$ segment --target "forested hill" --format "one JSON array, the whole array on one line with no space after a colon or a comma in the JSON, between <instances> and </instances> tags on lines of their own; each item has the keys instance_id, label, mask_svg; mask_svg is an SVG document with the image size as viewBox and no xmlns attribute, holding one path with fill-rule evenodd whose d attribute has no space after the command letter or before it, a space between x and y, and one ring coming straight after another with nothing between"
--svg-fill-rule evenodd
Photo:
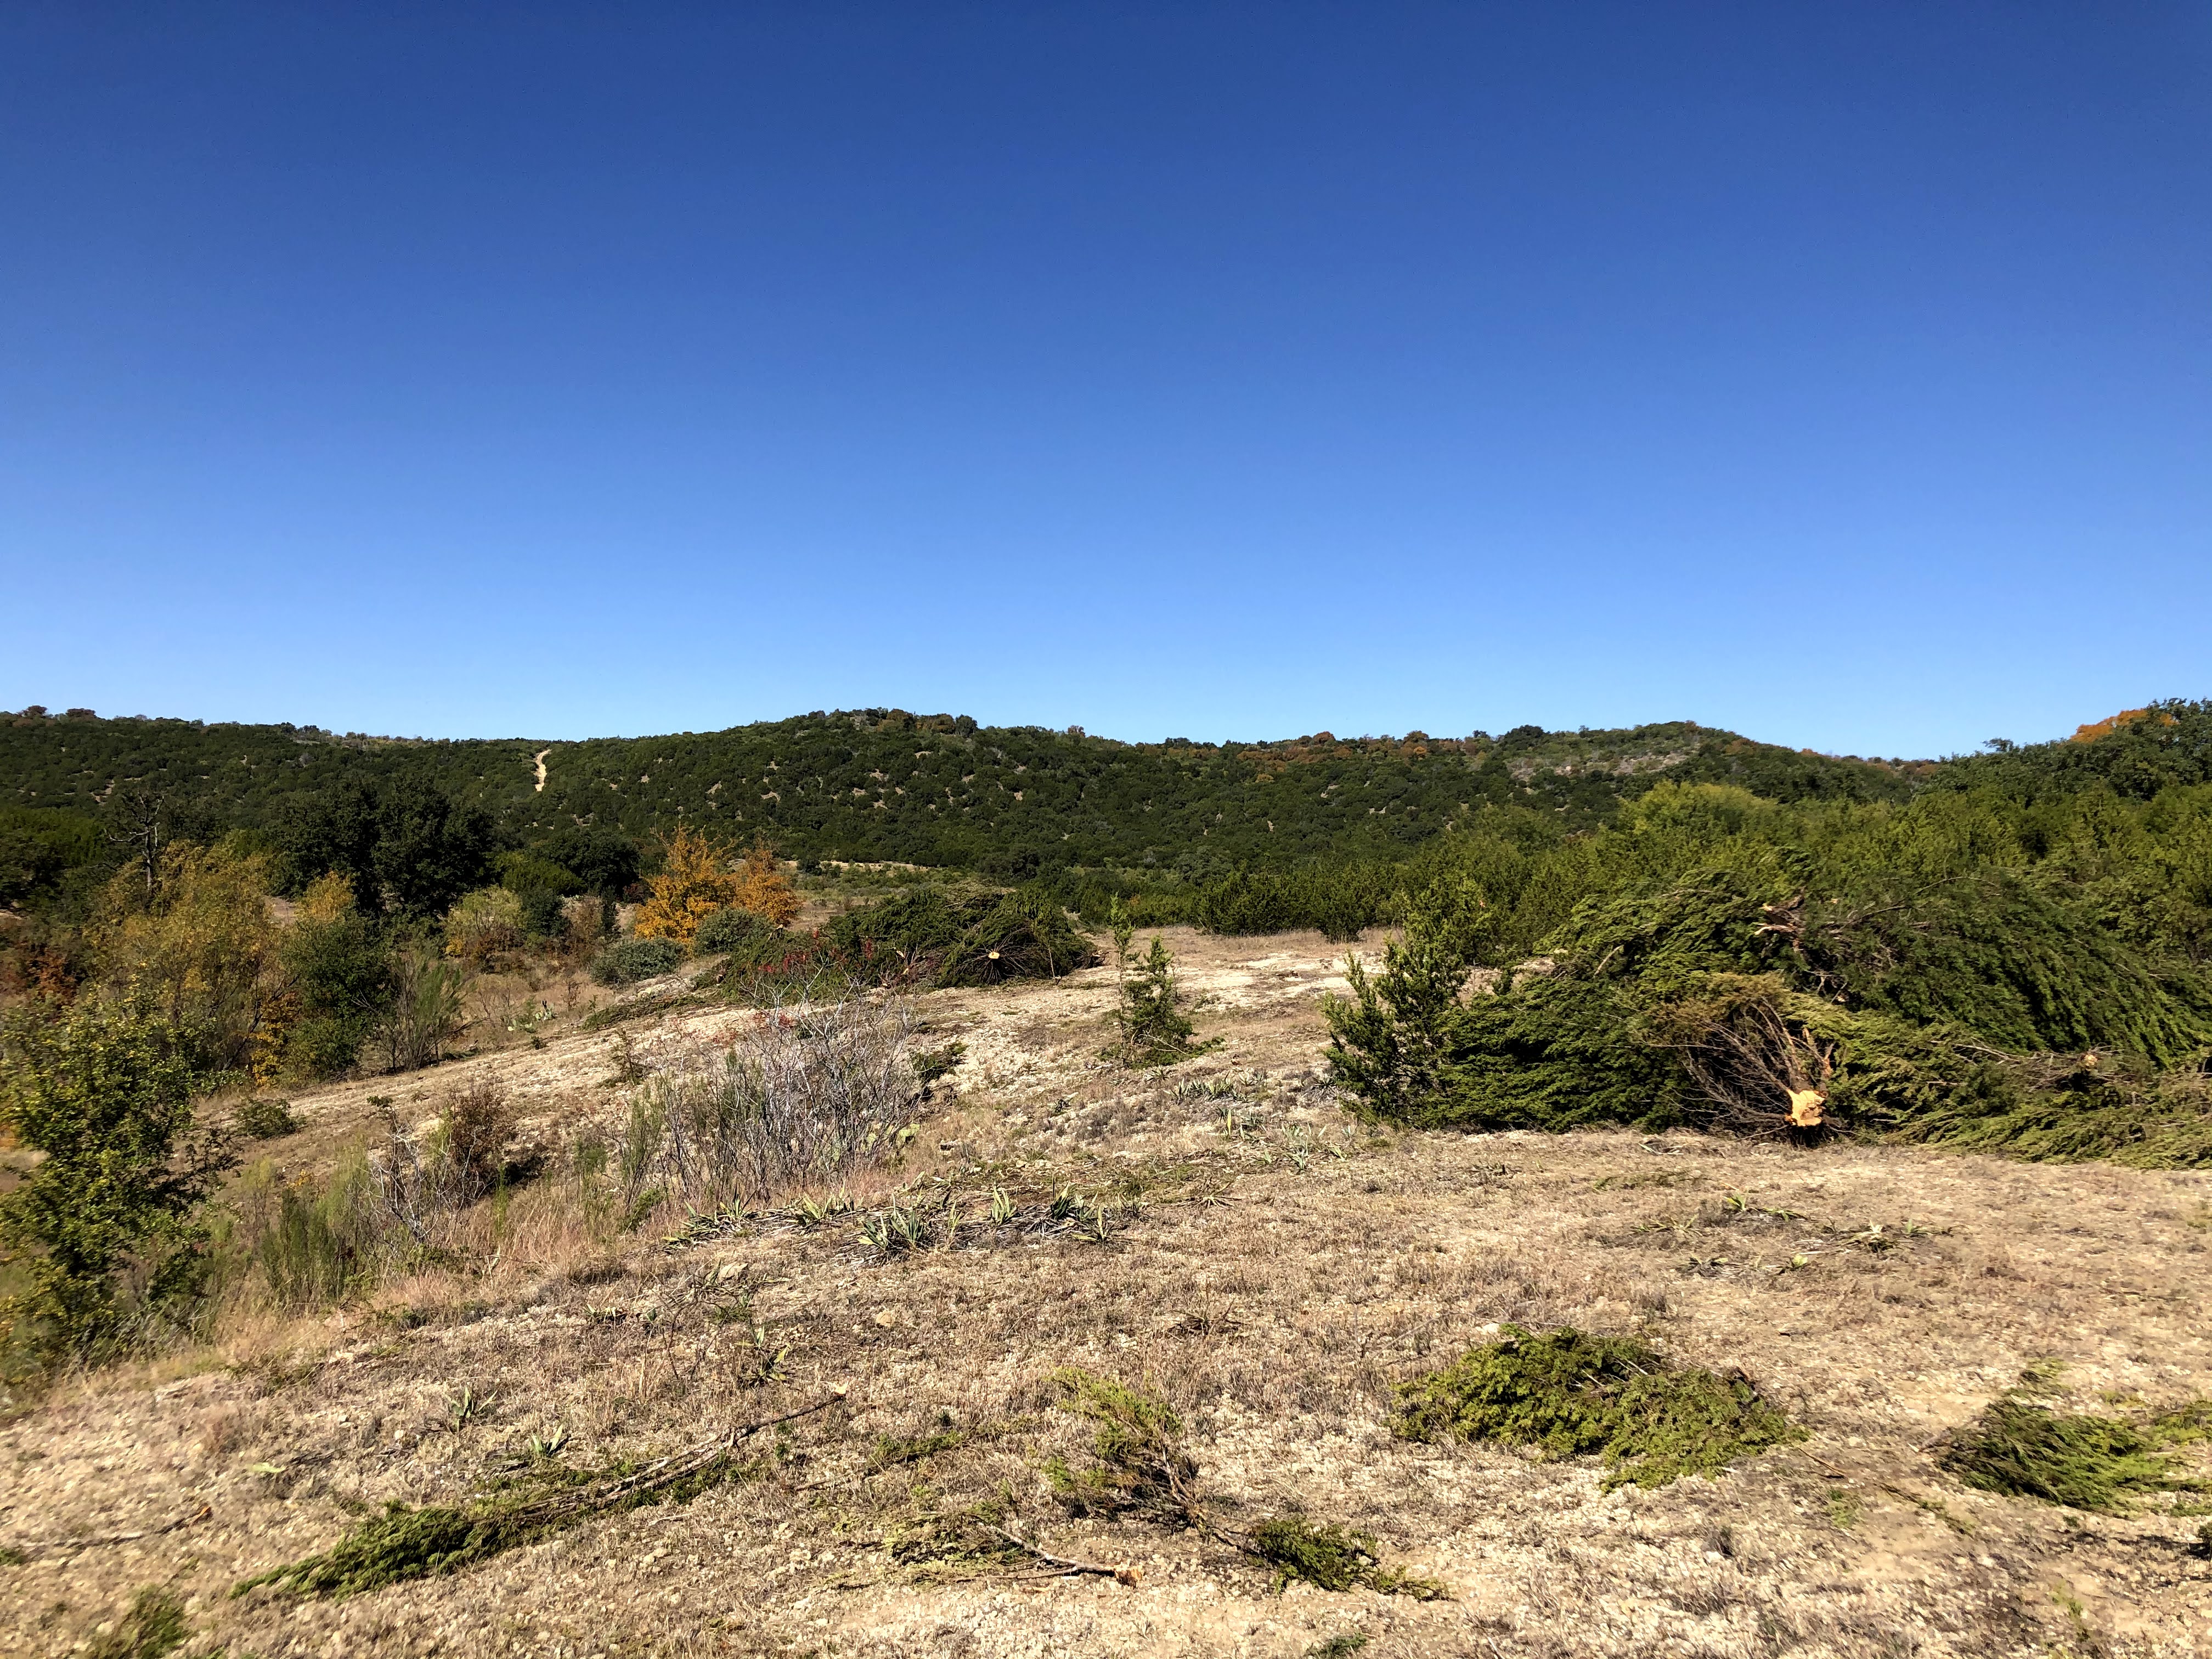
<instances>
[{"instance_id":1,"label":"forested hill","mask_svg":"<svg viewBox=\"0 0 2212 1659\"><path fill-rule=\"evenodd\" d=\"M457 803L481 805L518 844L578 823L647 835L686 821L709 825L732 840L764 836L787 855L896 860L1022 873L1054 866L1167 862L1197 852L1224 864L1285 864L1322 854L1399 853L1488 803L1535 805L1577 827L1598 822L1660 778L1734 782L1774 799L1901 798L1928 763L1871 763L1797 752L1681 721L1606 732L1551 732L1525 726L1500 737L1338 738L1327 732L1272 743L1134 744L1036 727L981 728L969 718L872 709L808 715L712 732L562 743L510 739L438 741L339 736L313 728L27 713L0 716L0 805L96 811L116 787L157 790L179 823L209 831L276 824L291 801L348 779L425 775Z\"/></svg>"}]
</instances>

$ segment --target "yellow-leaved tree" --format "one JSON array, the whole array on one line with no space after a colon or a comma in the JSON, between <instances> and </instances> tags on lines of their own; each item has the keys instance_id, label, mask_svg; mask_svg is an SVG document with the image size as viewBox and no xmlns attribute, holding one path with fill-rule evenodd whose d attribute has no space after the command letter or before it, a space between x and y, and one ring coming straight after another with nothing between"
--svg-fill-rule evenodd
<instances>
[{"instance_id":1,"label":"yellow-leaved tree","mask_svg":"<svg viewBox=\"0 0 2212 1659\"><path fill-rule=\"evenodd\" d=\"M109 883L98 904L91 933L108 988L149 996L167 1018L196 1024L215 1043L221 1063L261 1075L270 1069L291 1012L278 954L280 932L269 906L270 875L264 855L175 842L159 854L150 894L139 870L127 869Z\"/></svg>"},{"instance_id":2,"label":"yellow-leaved tree","mask_svg":"<svg viewBox=\"0 0 2212 1659\"><path fill-rule=\"evenodd\" d=\"M799 910L800 903L789 882L778 867L774 854L764 842L757 842L742 858L738 872L738 885L734 902L779 928L787 927Z\"/></svg>"},{"instance_id":3,"label":"yellow-leaved tree","mask_svg":"<svg viewBox=\"0 0 2212 1659\"><path fill-rule=\"evenodd\" d=\"M726 852L702 832L687 827L680 829L665 843L661 869L647 879L648 895L637 911L634 930L638 937L666 939L688 945L705 915L737 901L740 878L728 869Z\"/></svg>"},{"instance_id":4,"label":"yellow-leaved tree","mask_svg":"<svg viewBox=\"0 0 2212 1659\"><path fill-rule=\"evenodd\" d=\"M334 871L311 882L295 907L295 919L301 923L325 924L349 917L355 913L355 898L349 877Z\"/></svg>"}]
</instances>

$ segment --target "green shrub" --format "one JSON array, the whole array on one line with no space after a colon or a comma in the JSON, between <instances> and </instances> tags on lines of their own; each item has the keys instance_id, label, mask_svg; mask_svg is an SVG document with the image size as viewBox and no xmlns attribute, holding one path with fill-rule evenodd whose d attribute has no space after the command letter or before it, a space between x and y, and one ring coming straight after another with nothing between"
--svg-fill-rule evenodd
<instances>
[{"instance_id":1,"label":"green shrub","mask_svg":"<svg viewBox=\"0 0 2212 1659\"><path fill-rule=\"evenodd\" d=\"M823 931L824 939L843 954L857 958L872 952L886 954L915 975L933 975L980 911L963 912L938 889L926 888L898 894L837 916Z\"/></svg>"},{"instance_id":2,"label":"green shrub","mask_svg":"<svg viewBox=\"0 0 2212 1659\"><path fill-rule=\"evenodd\" d=\"M122 1340L130 1315L175 1310L200 1286L205 1228L195 1208L228 1161L212 1141L195 1136L191 1100L196 1077L177 1028L141 1006L93 1005L52 1017L36 1008L15 1011L0 1027L0 1126L39 1158L0 1198L0 1264L15 1267L29 1284L0 1314L20 1353L32 1359L100 1351Z\"/></svg>"},{"instance_id":3,"label":"green shrub","mask_svg":"<svg viewBox=\"0 0 2212 1659\"><path fill-rule=\"evenodd\" d=\"M58 809L0 806L0 904L19 905L36 894L52 890L67 872L99 864L108 853L105 834L99 820Z\"/></svg>"},{"instance_id":4,"label":"green shrub","mask_svg":"<svg viewBox=\"0 0 2212 1659\"><path fill-rule=\"evenodd\" d=\"M632 939L618 941L600 952L591 965L591 975L597 983L611 986L630 984L672 972L684 961L683 946L665 939Z\"/></svg>"},{"instance_id":5,"label":"green shrub","mask_svg":"<svg viewBox=\"0 0 2212 1659\"><path fill-rule=\"evenodd\" d=\"M395 1072L413 1070L440 1063L464 1026L465 971L462 964L443 957L431 944L419 943L393 957L394 992L389 1006L377 1029L387 1068Z\"/></svg>"},{"instance_id":6,"label":"green shrub","mask_svg":"<svg viewBox=\"0 0 2212 1659\"><path fill-rule=\"evenodd\" d=\"M1352 942L1389 914L1396 884L1396 872L1387 865L1309 865L1288 871L1243 871L1206 883L1197 895L1195 920L1207 931L1224 934L1260 934L1315 927L1331 941Z\"/></svg>"},{"instance_id":7,"label":"green shrub","mask_svg":"<svg viewBox=\"0 0 2212 1659\"><path fill-rule=\"evenodd\" d=\"M560 940L567 936L568 930L568 901L556 890L538 887L522 890L519 893L523 930L526 939Z\"/></svg>"},{"instance_id":8,"label":"green shrub","mask_svg":"<svg viewBox=\"0 0 2212 1659\"><path fill-rule=\"evenodd\" d=\"M1700 1369L1671 1367L1656 1351L1633 1340L1598 1337L1565 1328L1540 1336L1510 1325L1499 1340L1474 1348L1454 1364L1400 1388L1405 1403L1395 1427L1403 1437L1422 1440L1452 1437L1532 1446L1550 1458L1598 1453L1607 1463L1606 1491L1629 1483L1652 1489L1692 1474L1712 1477L1736 1460L1804 1436L1782 1413L1764 1401L1741 1372L1724 1377Z\"/></svg>"},{"instance_id":9,"label":"green shrub","mask_svg":"<svg viewBox=\"0 0 2212 1659\"><path fill-rule=\"evenodd\" d=\"M366 1042L390 1010L396 987L391 941L383 930L359 915L348 915L328 921L302 921L292 927L283 945L282 960L301 1010L301 1017L286 1037L288 1060L311 1078L335 1078L352 1070Z\"/></svg>"},{"instance_id":10,"label":"green shrub","mask_svg":"<svg viewBox=\"0 0 2212 1659\"><path fill-rule=\"evenodd\" d=\"M1194 1028L1182 1009L1182 999L1173 976L1173 957L1156 935L1144 960L1133 967L1132 950L1134 926L1127 908L1117 897L1110 907L1109 921L1117 973L1117 1004L1113 1017L1117 1042L1105 1054L1133 1068L1174 1064L1220 1046L1220 1039L1202 1044L1193 1042Z\"/></svg>"},{"instance_id":11,"label":"green shrub","mask_svg":"<svg viewBox=\"0 0 2212 1659\"><path fill-rule=\"evenodd\" d=\"M1173 956L1156 935L1145 958L1131 969L1126 947L1116 936L1122 963L1114 1018L1117 1038L1114 1053L1129 1067L1170 1066L1218 1046L1218 1041L1202 1044L1194 1042L1194 1025L1182 1011L1182 999L1173 976Z\"/></svg>"},{"instance_id":12,"label":"green shrub","mask_svg":"<svg viewBox=\"0 0 2212 1659\"><path fill-rule=\"evenodd\" d=\"M301 1126L292 1114L288 1102L277 1098L257 1097L246 1101L239 1107L236 1116L237 1126L240 1132L256 1139L270 1139L282 1138L295 1133Z\"/></svg>"},{"instance_id":13,"label":"green shrub","mask_svg":"<svg viewBox=\"0 0 2212 1659\"><path fill-rule=\"evenodd\" d=\"M502 885L477 889L462 896L447 912L444 923L447 952L471 963L483 963L495 951L514 949L524 941L526 915L521 896Z\"/></svg>"},{"instance_id":14,"label":"green shrub","mask_svg":"<svg viewBox=\"0 0 2212 1659\"><path fill-rule=\"evenodd\" d=\"M703 956L725 954L748 958L756 957L764 945L777 936L780 931L752 912L734 905L712 911L700 921L692 942L695 953Z\"/></svg>"},{"instance_id":15,"label":"green shrub","mask_svg":"<svg viewBox=\"0 0 2212 1659\"><path fill-rule=\"evenodd\" d=\"M252 1241L252 1251L279 1304L295 1311L308 1311L336 1301L344 1294L356 1273L356 1263L342 1224L333 1224L331 1195L296 1183L284 1186L275 1196L275 1212Z\"/></svg>"},{"instance_id":16,"label":"green shrub","mask_svg":"<svg viewBox=\"0 0 2212 1659\"><path fill-rule=\"evenodd\" d=\"M582 884L581 890L595 892L611 899L619 898L641 876L641 852L635 841L617 828L573 826L556 830L534 851L545 860L562 869L574 872Z\"/></svg>"},{"instance_id":17,"label":"green shrub","mask_svg":"<svg viewBox=\"0 0 2212 1659\"><path fill-rule=\"evenodd\" d=\"M559 897L581 893L588 885L581 877L554 860L532 851L509 851L497 859L500 885L519 895L545 891Z\"/></svg>"},{"instance_id":18,"label":"green shrub","mask_svg":"<svg viewBox=\"0 0 2212 1659\"><path fill-rule=\"evenodd\" d=\"M481 1075L446 1096L441 1104L441 1121L435 1155L445 1170L451 1202L465 1205L487 1194L502 1183L507 1172L506 1149L514 1134L517 1120L496 1080Z\"/></svg>"}]
</instances>

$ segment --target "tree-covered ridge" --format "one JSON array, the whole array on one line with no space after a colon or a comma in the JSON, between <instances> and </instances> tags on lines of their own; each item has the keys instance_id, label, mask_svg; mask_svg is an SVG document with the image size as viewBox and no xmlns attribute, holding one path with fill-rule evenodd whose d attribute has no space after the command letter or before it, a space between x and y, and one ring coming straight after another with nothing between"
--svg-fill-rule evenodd
<instances>
[{"instance_id":1,"label":"tree-covered ridge","mask_svg":"<svg viewBox=\"0 0 2212 1659\"><path fill-rule=\"evenodd\" d=\"M1776 799L1900 798L1912 785L1899 768L1790 751L1684 722L1565 734L1524 726L1501 738L1337 738L1327 732L1269 743L1138 744L1036 727L982 728L967 718L874 709L809 715L712 732L547 744L521 739L434 741L341 737L312 728L25 714L0 719L0 804L92 811L119 784L159 789L182 821L210 830L271 825L298 797L404 775L430 779L457 804L481 808L518 842L581 823L644 835L688 822L718 827L734 840L764 835L788 855L896 860L1017 872L1058 864L1133 863L1201 852L1228 864L1291 862L1326 854L1394 854L1430 838L1485 805L1534 805L1578 828L1603 820L1660 777L1735 783Z\"/></svg>"},{"instance_id":2,"label":"tree-covered ridge","mask_svg":"<svg viewBox=\"0 0 2212 1659\"><path fill-rule=\"evenodd\" d=\"M1948 788L1993 788L2010 799L2028 802L2055 800L2100 787L2125 799L2148 800L2166 788L2212 782L2212 702L2174 699L2157 702L2082 726L2069 738L2025 745L1992 739L1988 752L1947 763L1936 781Z\"/></svg>"}]
</instances>

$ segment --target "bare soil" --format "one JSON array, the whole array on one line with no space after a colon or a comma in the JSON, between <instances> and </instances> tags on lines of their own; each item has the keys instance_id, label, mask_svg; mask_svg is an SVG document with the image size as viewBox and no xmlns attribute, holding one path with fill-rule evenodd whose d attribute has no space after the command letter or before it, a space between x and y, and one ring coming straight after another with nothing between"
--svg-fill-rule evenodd
<instances>
[{"instance_id":1,"label":"bare soil","mask_svg":"<svg viewBox=\"0 0 2212 1659\"><path fill-rule=\"evenodd\" d=\"M860 1201L957 1206L953 1243L887 1259L845 1218L808 1228L765 1218L670 1245L665 1215L611 1251L553 1225L517 1229L471 1271L426 1275L313 1321L240 1310L209 1346L76 1379L0 1426L0 1629L8 1652L70 1652L153 1584L187 1599L191 1653L460 1655L1188 1656L1414 1655L2212 1655L2212 1562L2191 1552L2194 1519L2092 1516L1966 1489L1936 1467L1939 1442L2039 1358L2059 1358L2076 1409L2212 1394L2206 1176L2039 1164L1838 1142L1814 1149L1611 1132L1558 1137L1376 1133L1343 1111L1322 1076L1319 994L1340 981L1340 953L1310 934L1243 941L1170 933L1216 1053L1164 1071L1132 1074L1102 1061L1111 975L916 999L931 1042L963 1039L969 1057L902 1164L855 1184ZM1506 1322L1639 1335L1682 1361L1745 1372L1810 1436L1707 1480L1601 1493L1597 1464L1393 1437L1394 1389ZM605 1516L463 1572L325 1602L232 1586L328 1545L384 1503L459 1504L528 1468L527 1438L564 1427L574 1469L643 1462L829 1399L828 1409L746 1441L746 1473L690 1500ZM1042 1473L1050 1455L1083 1460L1088 1429L1050 1406L1049 1375L1071 1364L1155 1389L1181 1414L1213 1511L1231 1526L1288 1508L1374 1533L1388 1565L1442 1583L1447 1600L1287 1588L1200 1533L1068 1514ZM418 1112L476 1073L497 1075L545 1146L620 1111L611 1035L538 1036L543 1044L295 1099L306 1129L269 1149L290 1169L318 1168L373 1122L372 1094ZM938 1518L995 1498L1052 1554L1131 1569L1134 1584L916 1545ZM1107 1208L1108 1225L1031 1234L982 1224L994 1187L1024 1202L1067 1189ZM713 1010L635 1031L641 1046L710 1034L747 1013Z\"/></svg>"}]
</instances>

